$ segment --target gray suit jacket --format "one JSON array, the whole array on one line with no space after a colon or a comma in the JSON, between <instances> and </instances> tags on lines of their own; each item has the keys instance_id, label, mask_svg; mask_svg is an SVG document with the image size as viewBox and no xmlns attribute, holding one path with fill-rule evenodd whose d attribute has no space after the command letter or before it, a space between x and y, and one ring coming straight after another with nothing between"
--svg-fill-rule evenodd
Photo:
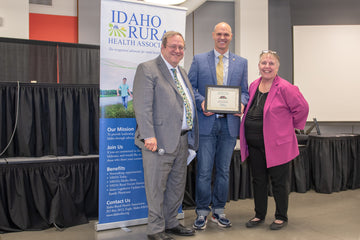
<instances>
[{"instance_id":1,"label":"gray suit jacket","mask_svg":"<svg viewBox=\"0 0 360 240\"><path fill-rule=\"evenodd\" d=\"M157 137L158 148L164 149L166 153L173 153L178 145L180 137L184 111L183 100L167 67L160 54L158 57L145 63L141 63L137 68L134 81L133 90L134 99L133 101L137 125L137 129L135 135L135 144L141 148L145 147L141 140L152 137ZM195 112L193 128L188 134L188 138L189 148L197 150L198 146L198 140L199 136L198 129L197 111L193 111ZM192 88L185 70L179 67L181 75L190 91L194 107L196 106Z\"/></svg>"}]
</instances>

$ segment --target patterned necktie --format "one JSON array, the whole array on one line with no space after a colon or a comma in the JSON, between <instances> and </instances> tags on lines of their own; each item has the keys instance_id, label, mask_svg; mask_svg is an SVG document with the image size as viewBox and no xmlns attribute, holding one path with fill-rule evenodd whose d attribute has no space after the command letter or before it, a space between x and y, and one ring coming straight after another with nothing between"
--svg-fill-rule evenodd
<instances>
[{"instance_id":1,"label":"patterned necktie","mask_svg":"<svg viewBox=\"0 0 360 240\"><path fill-rule=\"evenodd\" d=\"M186 115L186 121L189 128L192 129L193 120L192 119L192 113L189 100L185 93L185 92L177 77L177 73L176 69L172 68L171 71L172 71L174 76L174 80L179 91L183 99L185 105Z\"/></svg>"},{"instance_id":2,"label":"patterned necktie","mask_svg":"<svg viewBox=\"0 0 360 240\"><path fill-rule=\"evenodd\" d=\"M223 85L223 76L224 70L223 59L223 55L219 55L219 61L216 67L217 84L218 85Z\"/></svg>"}]
</instances>

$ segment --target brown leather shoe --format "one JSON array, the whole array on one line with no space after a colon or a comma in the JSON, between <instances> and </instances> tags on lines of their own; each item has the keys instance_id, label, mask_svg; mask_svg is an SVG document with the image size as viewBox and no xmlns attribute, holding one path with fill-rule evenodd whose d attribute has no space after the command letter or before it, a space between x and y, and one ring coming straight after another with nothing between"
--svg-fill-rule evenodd
<instances>
[{"instance_id":1,"label":"brown leather shoe","mask_svg":"<svg viewBox=\"0 0 360 240\"><path fill-rule=\"evenodd\" d=\"M168 233L169 233L181 236L191 236L195 234L195 231L193 229L182 226L184 225L179 224L179 225L175 227L170 229L166 229L165 232Z\"/></svg>"},{"instance_id":2,"label":"brown leather shoe","mask_svg":"<svg viewBox=\"0 0 360 240\"><path fill-rule=\"evenodd\" d=\"M161 232L159 233L147 235L148 240L174 240L174 238L173 238L164 232Z\"/></svg>"}]
</instances>

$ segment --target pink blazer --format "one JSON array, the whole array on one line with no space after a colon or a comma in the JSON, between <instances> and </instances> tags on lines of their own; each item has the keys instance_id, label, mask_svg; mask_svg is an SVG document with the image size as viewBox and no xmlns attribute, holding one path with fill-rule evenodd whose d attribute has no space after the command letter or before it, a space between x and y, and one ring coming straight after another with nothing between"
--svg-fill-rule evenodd
<instances>
[{"instance_id":1,"label":"pink blazer","mask_svg":"<svg viewBox=\"0 0 360 240\"><path fill-rule=\"evenodd\" d=\"M265 149L266 159L268 168L284 164L292 160L299 154L298 143L294 129L304 129L308 115L309 107L307 102L299 90L298 87L291 84L287 81L276 75L265 103L263 121L263 130ZM250 107L257 89L260 83L261 79L261 77L250 84L249 91L250 98L242 119L240 129L240 144L242 161L245 161L249 154L248 151L248 146L245 137L245 127L244 125L247 113Z\"/></svg>"}]
</instances>

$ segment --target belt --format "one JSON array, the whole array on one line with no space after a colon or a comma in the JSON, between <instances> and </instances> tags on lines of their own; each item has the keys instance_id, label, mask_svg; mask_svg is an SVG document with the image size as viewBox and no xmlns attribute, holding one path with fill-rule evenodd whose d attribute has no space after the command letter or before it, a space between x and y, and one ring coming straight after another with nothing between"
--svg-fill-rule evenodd
<instances>
[{"instance_id":1,"label":"belt","mask_svg":"<svg viewBox=\"0 0 360 240\"><path fill-rule=\"evenodd\" d=\"M216 114L216 118L226 118L227 116L227 114Z\"/></svg>"},{"instance_id":2,"label":"belt","mask_svg":"<svg viewBox=\"0 0 360 240\"><path fill-rule=\"evenodd\" d=\"M181 130L181 136L182 136L189 132L191 130Z\"/></svg>"}]
</instances>

